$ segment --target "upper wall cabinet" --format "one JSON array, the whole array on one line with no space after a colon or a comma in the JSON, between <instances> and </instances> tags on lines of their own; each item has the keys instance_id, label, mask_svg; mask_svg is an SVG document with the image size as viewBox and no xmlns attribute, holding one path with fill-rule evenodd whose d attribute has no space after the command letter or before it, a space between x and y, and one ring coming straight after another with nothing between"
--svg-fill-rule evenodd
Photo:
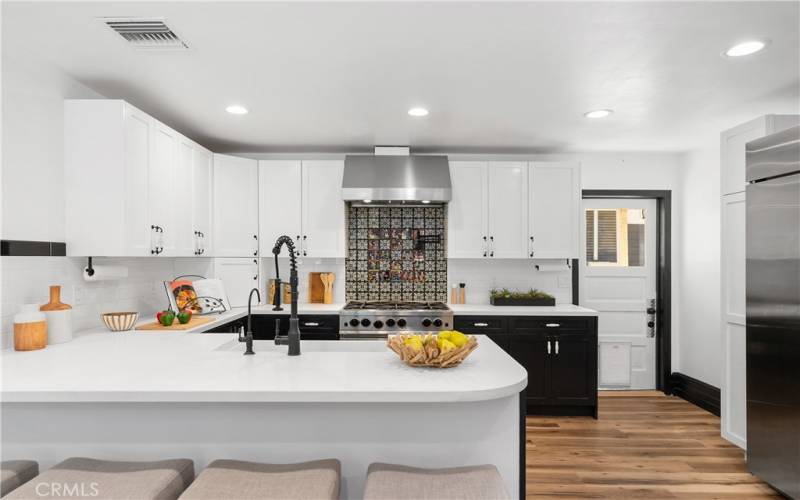
<instances>
[{"instance_id":1,"label":"upper wall cabinet","mask_svg":"<svg viewBox=\"0 0 800 500\"><path fill-rule=\"evenodd\" d=\"M534 258L579 258L579 246L581 185L579 164L575 162L530 162L528 175L529 187L529 215L528 256Z\"/></svg>"},{"instance_id":2,"label":"upper wall cabinet","mask_svg":"<svg viewBox=\"0 0 800 500\"><path fill-rule=\"evenodd\" d=\"M122 100L66 100L65 105L65 213L67 253L72 256L192 256L204 243L194 238L195 223L207 229L203 234L210 235L210 152Z\"/></svg>"},{"instance_id":3,"label":"upper wall cabinet","mask_svg":"<svg viewBox=\"0 0 800 500\"><path fill-rule=\"evenodd\" d=\"M745 149L746 143L751 141L796 125L800 122L800 118L796 115L765 115L728 130L721 134L720 154L721 164L721 190L723 195L744 192L746 183L745 170Z\"/></svg>"},{"instance_id":4,"label":"upper wall cabinet","mask_svg":"<svg viewBox=\"0 0 800 500\"><path fill-rule=\"evenodd\" d=\"M258 209L259 202L258 161L225 155L215 154L213 164L214 236L214 257L254 257L258 255L259 245Z\"/></svg>"},{"instance_id":5,"label":"upper wall cabinet","mask_svg":"<svg viewBox=\"0 0 800 500\"><path fill-rule=\"evenodd\" d=\"M343 161L259 161L259 221L262 255L270 255L276 239L285 234L294 239L298 256L321 258L345 258L345 205L341 195Z\"/></svg>"},{"instance_id":6,"label":"upper wall cabinet","mask_svg":"<svg viewBox=\"0 0 800 500\"><path fill-rule=\"evenodd\" d=\"M453 198L448 207L448 257L453 258L578 258L577 246L579 225L578 215L580 194L579 166L575 163L480 162L464 161L450 161L453 189Z\"/></svg>"}]
</instances>

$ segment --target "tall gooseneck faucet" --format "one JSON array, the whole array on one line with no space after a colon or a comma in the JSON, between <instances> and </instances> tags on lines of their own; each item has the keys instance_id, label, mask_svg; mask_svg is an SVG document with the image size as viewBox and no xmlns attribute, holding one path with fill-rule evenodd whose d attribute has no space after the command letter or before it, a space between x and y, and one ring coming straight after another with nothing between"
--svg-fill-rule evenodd
<instances>
[{"instance_id":1,"label":"tall gooseneck faucet","mask_svg":"<svg viewBox=\"0 0 800 500\"><path fill-rule=\"evenodd\" d=\"M275 341L276 345L288 345L288 355L293 356L300 355L300 341L299 320L297 312L298 282L297 264L294 243L290 237L285 235L278 238L272 250L275 260L275 288L273 300L274 306L274 310L282 310L280 307L280 289L281 281L279 275L278 257L281 251L282 246L286 246L289 252L290 262L290 271L291 307L288 332L286 336L279 335L276 330Z\"/></svg>"}]
</instances>

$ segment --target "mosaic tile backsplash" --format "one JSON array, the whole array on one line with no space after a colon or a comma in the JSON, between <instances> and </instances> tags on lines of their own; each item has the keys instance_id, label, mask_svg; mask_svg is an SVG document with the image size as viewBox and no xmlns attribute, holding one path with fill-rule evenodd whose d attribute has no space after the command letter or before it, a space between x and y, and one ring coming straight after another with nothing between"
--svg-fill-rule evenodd
<instances>
[{"instance_id":1,"label":"mosaic tile backsplash","mask_svg":"<svg viewBox=\"0 0 800 500\"><path fill-rule=\"evenodd\" d=\"M384 300L447 301L446 209L440 206L422 207L378 207L350 206L348 216L348 256L346 260L346 276L345 291L347 300Z\"/></svg>"}]
</instances>

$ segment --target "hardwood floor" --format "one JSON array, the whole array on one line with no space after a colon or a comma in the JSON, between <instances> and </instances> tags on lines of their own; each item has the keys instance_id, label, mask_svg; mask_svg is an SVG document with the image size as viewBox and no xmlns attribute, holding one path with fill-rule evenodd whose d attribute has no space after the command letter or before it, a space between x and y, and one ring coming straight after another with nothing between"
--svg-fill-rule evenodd
<instances>
[{"instance_id":1,"label":"hardwood floor","mask_svg":"<svg viewBox=\"0 0 800 500\"><path fill-rule=\"evenodd\" d=\"M743 451L721 438L719 418L681 399L653 391L601 392L598 421L585 417L527 417L526 498L691 498L695 499L732 498L779 498L772 489L747 471Z\"/></svg>"}]
</instances>

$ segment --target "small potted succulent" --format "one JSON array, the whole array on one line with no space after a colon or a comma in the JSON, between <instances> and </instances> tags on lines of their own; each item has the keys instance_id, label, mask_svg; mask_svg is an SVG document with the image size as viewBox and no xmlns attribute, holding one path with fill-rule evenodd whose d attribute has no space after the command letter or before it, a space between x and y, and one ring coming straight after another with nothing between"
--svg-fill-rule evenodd
<instances>
[{"instance_id":1,"label":"small potted succulent","mask_svg":"<svg viewBox=\"0 0 800 500\"><path fill-rule=\"evenodd\" d=\"M497 306L555 306L555 298L547 293L534 289L527 291L512 291L504 288L499 290L493 288L490 292L490 304Z\"/></svg>"}]
</instances>

